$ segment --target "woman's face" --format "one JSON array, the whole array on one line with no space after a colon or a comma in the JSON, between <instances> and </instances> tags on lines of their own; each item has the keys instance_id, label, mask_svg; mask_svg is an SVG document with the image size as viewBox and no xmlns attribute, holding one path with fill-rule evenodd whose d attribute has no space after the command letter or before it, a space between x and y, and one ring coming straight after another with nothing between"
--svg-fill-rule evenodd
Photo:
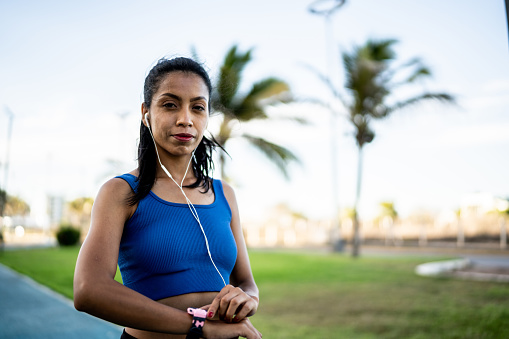
<instances>
[{"instance_id":1,"label":"woman's face","mask_svg":"<svg viewBox=\"0 0 509 339\"><path fill-rule=\"evenodd\" d=\"M180 156L189 155L200 143L208 123L209 115L208 107L209 97L209 92L205 83L201 77L193 73L189 72L176 71L167 74L165 78L161 81L157 90L153 96L150 111L143 104L142 108L142 116L149 111L149 121L155 141L159 147L160 153L162 148L172 156Z\"/></svg>"}]
</instances>

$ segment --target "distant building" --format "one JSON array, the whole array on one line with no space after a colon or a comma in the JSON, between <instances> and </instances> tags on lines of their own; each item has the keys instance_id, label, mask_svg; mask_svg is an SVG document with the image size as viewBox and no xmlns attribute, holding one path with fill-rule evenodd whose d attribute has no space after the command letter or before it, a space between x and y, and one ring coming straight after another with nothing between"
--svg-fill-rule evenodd
<instances>
[{"instance_id":1,"label":"distant building","mask_svg":"<svg viewBox=\"0 0 509 339\"><path fill-rule=\"evenodd\" d=\"M477 192L466 195L461 202L460 213L462 218L475 217L480 217L486 214L491 212L504 211L509 208L509 200L498 197L486 192Z\"/></svg>"}]
</instances>

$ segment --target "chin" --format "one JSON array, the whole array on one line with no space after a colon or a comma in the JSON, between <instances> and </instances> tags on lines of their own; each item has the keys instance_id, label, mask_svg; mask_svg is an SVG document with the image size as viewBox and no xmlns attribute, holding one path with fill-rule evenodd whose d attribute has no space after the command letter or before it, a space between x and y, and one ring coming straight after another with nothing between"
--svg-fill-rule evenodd
<instances>
[{"instance_id":1,"label":"chin","mask_svg":"<svg viewBox=\"0 0 509 339\"><path fill-rule=\"evenodd\" d=\"M192 153L195 148L194 148L190 146L180 146L182 147L178 147L171 151L170 153L175 156L182 156L191 155Z\"/></svg>"}]
</instances>

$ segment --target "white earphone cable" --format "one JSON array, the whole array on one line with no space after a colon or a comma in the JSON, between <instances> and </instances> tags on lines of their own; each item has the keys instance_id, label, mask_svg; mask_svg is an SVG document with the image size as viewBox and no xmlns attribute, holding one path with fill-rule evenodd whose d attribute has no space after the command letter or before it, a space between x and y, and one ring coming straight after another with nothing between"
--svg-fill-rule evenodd
<instances>
[{"instance_id":1,"label":"white earphone cable","mask_svg":"<svg viewBox=\"0 0 509 339\"><path fill-rule=\"evenodd\" d=\"M185 193L183 189L183 183L189 169L191 163L194 156L194 152L193 150L192 155L188 164L180 185L177 182L172 176L171 174L162 163L159 156L156 143L150 127L148 121L146 114L145 117L147 124L148 129L154 143L154 145L159 164L163 170L167 175L178 187L184 196L187 204L193 216L198 223L203 234L208 255L214 267L221 278L225 287L227 285L222 275L216 265L212 257L207 237L203 227L201 223L196 209Z\"/></svg>"}]
</instances>

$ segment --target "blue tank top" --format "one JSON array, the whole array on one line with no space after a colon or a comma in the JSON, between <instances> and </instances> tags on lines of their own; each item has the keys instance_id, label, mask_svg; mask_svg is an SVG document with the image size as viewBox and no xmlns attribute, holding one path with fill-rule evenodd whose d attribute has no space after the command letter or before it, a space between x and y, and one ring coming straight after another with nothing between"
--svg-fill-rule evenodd
<instances>
[{"instance_id":1,"label":"blue tank top","mask_svg":"<svg viewBox=\"0 0 509 339\"><path fill-rule=\"evenodd\" d=\"M198 223L192 215L187 204L174 203L163 200L150 191L148 195L138 203L136 211L125 224L120 244L118 263L124 285L154 300L195 292L203 292L220 291L225 285L213 265L208 255L203 234ZM229 284L229 277L236 262L237 248L230 226L232 213L224 194L221 181L213 180L214 202L209 205L195 205L198 214L208 240L212 257L224 280ZM125 180L135 192L138 185L137 178L129 173L116 177Z\"/></svg>"}]
</instances>

